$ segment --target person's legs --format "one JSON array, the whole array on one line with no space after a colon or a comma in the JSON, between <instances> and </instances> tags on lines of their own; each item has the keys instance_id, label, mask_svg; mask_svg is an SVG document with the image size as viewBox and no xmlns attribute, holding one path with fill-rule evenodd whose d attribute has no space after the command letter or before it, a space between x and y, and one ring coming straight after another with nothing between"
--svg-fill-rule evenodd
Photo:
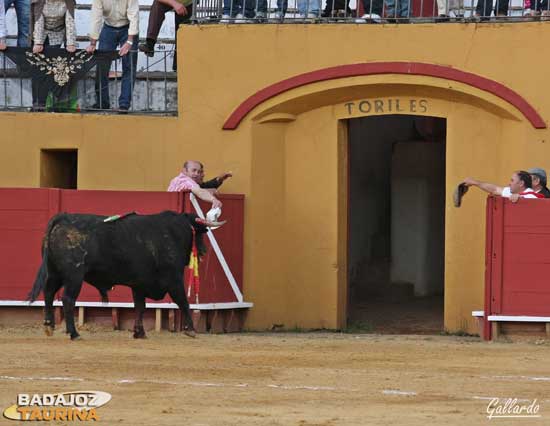
<instances>
[{"instance_id":1,"label":"person's legs","mask_svg":"<svg viewBox=\"0 0 550 426\"><path fill-rule=\"evenodd\" d=\"M122 71L121 92L119 98L119 108L122 110L128 110L131 104L133 89L136 77L137 65L137 56L138 38L137 35L134 39L130 52L126 55L122 57ZM121 28L118 32L118 41L121 47L128 40L128 26Z\"/></svg>"},{"instance_id":2,"label":"person's legs","mask_svg":"<svg viewBox=\"0 0 550 426\"><path fill-rule=\"evenodd\" d=\"M111 64L110 60L108 63L100 64L97 65L96 80L96 107L99 109L110 109L109 84L108 76ZM109 51L116 50L117 46L117 29L104 24L100 34L98 49L100 50Z\"/></svg>"},{"instance_id":3,"label":"person's legs","mask_svg":"<svg viewBox=\"0 0 550 426\"><path fill-rule=\"evenodd\" d=\"M478 2L476 8L476 15L483 18L484 19L489 19L490 16L492 12L492 8L493 2L492 0L478 0Z\"/></svg>"},{"instance_id":4,"label":"person's legs","mask_svg":"<svg viewBox=\"0 0 550 426\"><path fill-rule=\"evenodd\" d=\"M410 0L398 0L399 2L399 16L402 18L409 18L409 4Z\"/></svg>"},{"instance_id":5,"label":"person's legs","mask_svg":"<svg viewBox=\"0 0 550 426\"><path fill-rule=\"evenodd\" d=\"M313 15L319 16L320 6L320 0L298 0L298 10L300 14L300 15L304 16Z\"/></svg>"},{"instance_id":6,"label":"person's legs","mask_svg":"<svg viewBox=\"0 0 550 426\"><path fill-rule=\"evenodd\" d=\"M18 34L17 47L29 47L30 45L29 33L30 27L30 0L15 0L14 2L17 18Z\"/></svg>"},{"instance_id":7,"label":"person's legs","mask_svg":"<svg viewBox=\"0 0 550 426\"><path fill-rule=\"evenodd\" d=\"M223 15L226 16L233 18L238 14L242 14L242 0L223 0Z\"/></svg>"},{"instance_id":8,"label":"person's legs","mask_svg":"<svg viewBox=\"0 0 550 426\"><path fill-rule=\"evenodd\" d=\"M146 42L139 45L139 50L143 52L150 57L154 56L154 47L167 12L171 10L171 8L158 0L154 0L149 13L148 25L146 38Z\"/></svg>"},{"instance_id":9,"label":"person's legs","mask_svg":"<svg viewBox=\"0 0 550 426\"><path fill-rule=\"evenodd\" d=\"M284 18L288 8L288 0L277 0L277 6L278 12L277 12L280 18Z\"/></svg>"},{"instance_id":10,"label":"person's legs","mask_svg":"<svg viewBox=\"0 0 550 426\"><path fill-rule=\"evenodd\" d=\"M363 7L365 16L366 15L370 15L372 17L373 15L377 15L381 18L383 11L383 0L362 0Z\"/></svg>"},{"instance_id":11,"label":"person's legs","mask_svg":"<svg viewBox=\"0 0 550 426\"><path fill-rule=\"evenodd\" d=\"M495 12L496 16L506 17L508 14L509 0L496 0L495 8Z\"/></svg>"}]
</instances>

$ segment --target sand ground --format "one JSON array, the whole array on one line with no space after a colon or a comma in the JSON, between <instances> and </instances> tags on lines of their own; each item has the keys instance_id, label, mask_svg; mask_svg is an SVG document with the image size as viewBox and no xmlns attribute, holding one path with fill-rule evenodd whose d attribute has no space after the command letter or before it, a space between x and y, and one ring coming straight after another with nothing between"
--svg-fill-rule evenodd
<instances>
[{"instance_id":1,"label":"sand ground","mask_svg":"<svg viewBox=\"0 0 550 426\"><path fill-rule=\"evenodd\" d=\"M475 337L322 333L251 333L216 335L200 335L195 339L171 332L149 332L146 340L133 340L129 331L111 331L105 328L84 327L81 341L72 342L58 329L53 337L46 337L39 326L0 329L0 406L3 410L16 402L17 393L48 393L81 390L99 390L112 393L112 400L98 411L101 425L179 425L194 426L221 425L484 425L550 425L550 342L536 339L521 342L486 343ZM519 404L537 400L540 418L502 419L487 419L487 406L492 397L520 399ZM1 426L20 422L0 419Z\"/></svg>"}]
</instances>

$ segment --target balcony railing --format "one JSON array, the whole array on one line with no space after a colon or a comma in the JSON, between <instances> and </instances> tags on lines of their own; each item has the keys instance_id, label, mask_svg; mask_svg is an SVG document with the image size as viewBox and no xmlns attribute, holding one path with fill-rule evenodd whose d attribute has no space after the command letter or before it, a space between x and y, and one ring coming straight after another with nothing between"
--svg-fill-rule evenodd
<instances>
[{"instance_id":1,"label":"balcony railing","mask_svg":"<svg viewBox=\"0 0 550 426\"><path fill-rule=\"evenodd\" d=\"M487 22L497 20L501 22L520 22L538 20L550 20L550 0L544 0L199 0L195 0L193 21L203 23L241 24L258 23L278 24L276 23L411 23L434 22L438 23L453 22Z\"/></svg>"},{"instance_id":2,"label":"balcony railing","mask_svg":"<svg viewBox=\"0 0 550 426\"><path fill-rule=\"evenodd\" d=\"M134 52L134 55L129 54L130 64L130 80L134 80L133 69L133 62L136 53L138 60L134 86L132 92L132 101L127 111L118 108L118 100L121 90L122 69L121 59L113 60L109 73L108 81L110 98L108 102L102 99L101 83L97 77L97 67L92 68L83 78L77 81L76 87L67 98L53 101L51 97L45 100L39 101L34 91L31 77L23 77L18 67L6 54L0 53L0 110L29 111L72 112L148 114L177 115L177 85L176 72L172 71L173 51L154 51L154 56L150 57L140 52Z\"/></svg>"}]
</instances>

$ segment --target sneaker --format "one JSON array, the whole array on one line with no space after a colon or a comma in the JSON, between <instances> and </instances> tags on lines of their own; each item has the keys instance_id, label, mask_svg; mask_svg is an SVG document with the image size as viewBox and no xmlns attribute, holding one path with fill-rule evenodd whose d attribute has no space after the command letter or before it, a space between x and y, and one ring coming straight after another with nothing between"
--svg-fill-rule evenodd
<instances>
[{"instance_id":1,"label":"sneaker","mask_svg":"<svg viewBox=\"0 0 550 426\"><path fill-rule=\"evenodd\" d=\"M273 17L268 19L268 22L273 23L282 23L284 20L284 14L281 12L277 12Z\"/></svg>"},{"instance_id":2,"label":"sneaker","mask_svg":"<svg viewBox=\"0 0 550 426\"><path fill-rule=\"evenodd\" d=\"M153 57L154 55L154 45L152 45L149 43L140 43L138 47L139 51L143 52L146 56Z\"/></svg>"},{"instance_id":3,"label":"sneaker","mask_svg":"<svg viewBox=\"0 0 550 426\"><path fill-rule=\"evenodd\" d=\"M252 21L252 20L245 18L243 14L237 14L234 22L237 24L242 24L251 23Z\"/></svg>"},{"instance_id":4,"label":"sneaker","mask_svg":"<svg viewBox=\"0 0 550 426\"><path fill-rule=\"evenodd\" d=\"M254 19L257 22L265 22L267 21L266 14L265 12L257 12Z\"/></svg>"},{"instance_id":5,"label":"sneaker","mask_svg":"<svg viewBox=\"0 0 550 426\"><path fill-rule=\"evenodd\" d=\"M231 18L230 15L228 15L224 14L219 22L221 23L225 23L226 24L231 22Z\"/></svg>"},{"instance_id":6,"label":"sneaker","mask_svg":"<svg viewBox=\"0 0 550 426\"><path fill-rule=\"evenodd\" d=\"M439 22L448 22L450 21L450 17L448 15L444 14L440 14L436 19L436 23Z\"/></svg>"},{"instance_id":7,"label":"sneaker","mask_svg":"<svg viewBox=\"0 0 550 426\"><path fill-rule=\"evenodd\" d=\"M373 23L382 23L382 19L380 15L376 14L366 14L356 19L355 20L356 23L368 23L366 22Z\"/></svg>"},{"instance_id":8,"label":"sneaker","mask_svg":"<svg viewBox=\"0 0 550 426\"><path fill-rule=\"evenodd\" d=\"M119 106L118 110L116 111L120 114L128 114L129 108L128 106Z\"/></svg>"},{"instance_id":9,"label":"sneaker","mask_svg":"<svg viewBox=\"0 0 550 426\"><path fill-rule=\"evenodd\" d=\"M307 22L313 22L318 19L319 16L317 14L311 13L306 14L299 14L298 17L298 21Z\"/></svg>"}]
</instances>

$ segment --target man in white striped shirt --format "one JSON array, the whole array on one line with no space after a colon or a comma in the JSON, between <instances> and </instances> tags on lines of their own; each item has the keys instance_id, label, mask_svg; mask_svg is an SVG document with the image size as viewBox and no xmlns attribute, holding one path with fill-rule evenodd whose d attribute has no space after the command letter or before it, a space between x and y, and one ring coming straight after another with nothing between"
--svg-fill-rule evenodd
<instances>
[{"instance_id":1,"label":"man in white striped shirt","mask_svg":"<svg viewBox=\"0 0 550 426\"><path fill-rule=\"evenodd\" d=\"M119 99L119 109L121 113L127 112L130 107L137 66L137 50L139 35L139 7L138 0L93 0L91 14L90 44L86 51L93 53L96 49L96 44L99 39L99 49L104 51L115 50L120 47L119 54L122 58L122 74L121 93ZM110 109L110 103L108 81L109 65L98 68L99 84L96 80L96 102L95 106L99 109Z\"/></svg>"}]
</instances>

